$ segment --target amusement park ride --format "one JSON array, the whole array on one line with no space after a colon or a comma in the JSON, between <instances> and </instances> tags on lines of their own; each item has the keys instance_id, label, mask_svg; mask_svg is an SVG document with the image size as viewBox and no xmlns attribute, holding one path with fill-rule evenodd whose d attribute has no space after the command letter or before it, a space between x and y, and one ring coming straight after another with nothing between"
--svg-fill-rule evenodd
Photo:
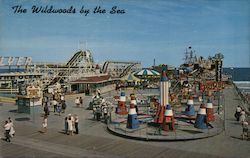
<instances>
[{"instance_id":1,"label":"amusement park ride","mask_svg":"<svg viewBox=\"0 0 250 158\"><path fill-rule=\"evenodd\" d=\"M103 65L95 63L92 54L89 50L79 50L65 63L58 64L54 63L33 63L31 57L4 57L0 56L0 67L7 68L12 72L0 73L0 89L2 85L3 86L12 89L16 88L17 90L17 85L23 83L28 84L32 84L39 80L41 88L44 89L50 85L56 84L57 82L64 85L68 87L68 90L70 90L69 82L76 80L86 77L98 75L109 74L113 78L119 78L124 76L131 71L137 70L141 68L141 62L125 61L106 61Z\"/></svg>"},{"instance_id":2,"label":"amusement park ride","mask_svg":"<svg viewBox=\"0 0 250 158\"><path fill-rule=\"evenodd\" d=\"M205 107L205 104L201 104L200 108L197 114L197 116L195 116L195 111L193 97L194 96L190 95L187 101L185 110L181 115L179 114L173 114L175 113L172 109L170 104L169 103L169 81L166 75L166 71L163 71L161 76L160 83L160 101L159 103L156 99L154 105L157 105L157 108L156 113L150 115L154 118L153 122L161 126L164 131L175 131L175 120L186 120L190 123L194 123L194 127L201 129L208 128L209 121L210 122L216 121L215 120L214 113L213 104L209 98ZM128 115L127 118L127 128L132 128L130 129L139 128L139 124L140 120L138 118L137 120L137 115L147 115L149 116L149 114L136 113L135 108L135 98L134 93L131 97L130 96L131 100L129 111L128 113L126 103L126 97L124 91L123 93L122 91L120 96L115 96L114 98L119 101L116 110L116 114L121 115ZM189 120L193 120L195 122L193 122Z\"/></svg>"},{"instance_id":3,"label":"amusement park ride","mask_svg":"<svg viewBox=\"0 0 250 158\"><path fill-rule=\"evenodd\" d=\"M159 83L160 94L159 95L160 101L154 99L155 112L148 114L138 113L136 99L136 94L131 94L128 100L125 92L121 91L120 96L113 97L119 102L116 109L116 114L122 116L126 116L126 128L131 129L136 129L140 128L142 122L146 122L142 118L150 117L149 122L158 126L163 130L167 132L178 131L178 127L176 126L176 122L183 121L188 124L192 124L193 127L199 129L205 129L212 128L211 123L217 120L214 114L213 102L211 99L211 93L209 96L210 91L219 91L224 88L224 82L220 80L222 77L221 73L222 63L221 58L223 57L217 55L214 63L214 60L209 61L199 60L196 58L185 58L189 59L185 66L191 67L192 72L187 68L181 68L179 71L179 76L172 78L177 81L170 81L165 70L162 71ZM78 51L73 56L66 64L39 64L35 65L30 64L26 65L28 73L35 73L42 74L40 79L44 82L39 84L34 84L35 79L26 86L31 86L26 89L26 91L30 91L30 89L40 88L40 91L59 83L66 86L72 81L88 76L108 74L113 78L120 78L132 71L140 69L142 63L138 62L110 61L107 61L102 65L95 64L92 56L89 51ZM176 108L173 101L172 96L175 96L179 100L180 95L182 100L185 100L185 110L181 113L177 113ZM204 71L209 71L212 76L216 75L216 80L208 80L205 75ZM32 96L28 95L30 105L34 104L37 97L41 98L43 96ZM196 115L194 98L199 98L200 107ZM213 66L208 64L215 64L215 73L211 71ZM208 94L207 104L205 105L205 94ZM129 106L125 105L130 98L131 101ZM194 65L191 63L199 63L198 67ZM23 102L20 96L20 107ZM170 94L170 92L175 94ZM202 94L202 99L200 99Z\"/></svg>"},{"instance_id":4,"label":"amusement park ride","mask_svg":"<svg viewBox=\"0 0 250 158\"><path fill-rule=\"evenodd\" d=\"M201 61L201 66L196 68L192 67L192 71L179 71L179 77L175 78L176 82L171 82L177 84L180 86L175 85L171 87L170 81L166 74L165 70L162 71L159 84L160 90L159 95L160 101L157 99L151 99L153 102L153 104L147 106L151 107L155 107L155 111L152 113L144 113L142 112L138 113L135 111L135 107L132 101L134 98L134 94L132 98L131 96L131 102L128 111L127 109L125 92L121 92L121 96L114 96L114 100L118 100L118 104L116 110L116 114L122 116L127 116L126 123L126 129L140 129L140 126L146 122L147 122L147 128L150 128L150 125L154 124L154 126L158 127L162 130L166 132L182 133L180 125L176 125L183 121L185 125L189 124L189 130L194 132L198 130L202 133L202 130L207 129L206 131L212 130L214 128L214 124L217 128L218 122L218 116L215 116L215 110L213 106L212 94L221 90L224 89L224 82L220 79L222 78L221 71L218 67L222 67L217 65L218 62L211 61L207 62L208 61ZM171 96L178 97L179 103L177 104L184 103L185 105L185 111L176 110L179 108L174 105L170 106L170 102L172 105L174 100ZM208 71L211 75L215 74L215 78L211 79L203 75ZM214 73L210 66L205 65L209 63L211 64L215 63L215 68L216 72ZM169 93L172 92L177 93L174 95ZM180 90L173 90L174 87ZM191 65L191 60L187 63ZM220 102L219 102L217 106L220 106ZM146 117L147 121L143 120ZM196 101L194 104L194 97ZM170 87L172 89L170 92ZM222 127L222 123L221 125L218 125ZM207 103L204 102L207 100Z\"/></svg>"}]
</instances>

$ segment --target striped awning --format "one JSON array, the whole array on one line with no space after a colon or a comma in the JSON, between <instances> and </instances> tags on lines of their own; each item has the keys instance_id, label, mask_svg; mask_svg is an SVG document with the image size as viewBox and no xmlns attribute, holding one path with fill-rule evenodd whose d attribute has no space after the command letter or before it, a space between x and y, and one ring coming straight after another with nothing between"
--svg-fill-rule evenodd
<instances>
[{"instance_id":1,"label":"striped awning","mask_svg":"<svg viewBox=\"0 0 250 158\"><path fill-rule=\"evenodd\" d=\"M136 76L160 76L160 73L154 70L146 69L142 69L144 70L141 70L135 73Z\"/></svg>"}]
</instances>

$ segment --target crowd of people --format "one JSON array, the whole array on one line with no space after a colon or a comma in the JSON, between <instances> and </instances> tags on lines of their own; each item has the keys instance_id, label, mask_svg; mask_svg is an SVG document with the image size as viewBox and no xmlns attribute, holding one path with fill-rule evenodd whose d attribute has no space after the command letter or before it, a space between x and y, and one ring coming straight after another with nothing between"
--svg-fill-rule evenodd
<instances>
[{"instance_id":1,"label":"crowd of people","mask_svg":"<svg viewBox=\"0 0 250 158\"><path fill-rule=\"evenodd\" d=\"M113 108L109 102L105 102L107 101L103 98L99 98L101 99L101 103L96 105L93 105L93 116L94 120L101 121L102 118L106 124L109 118L110 120L111 118L111 113L113 109Z\"/></svg>"},{"instance_id":2,"label":"crowd of people","mask_svg":"<svg viewBox=\"0 0 250 158\"><path fill-rule=\"evenodd\" d=\"M44 97L42 103L42 105L44 108L45 115L49 115L50 114L49 107L50 106L54 107L53 108L53 112L55 113L58 113L59 116L60 114L65 112L67 106L66 104L64 95L60 95L59 97L56 97L53 95L52 99L47 98L49 97Z\"/></svg>"},{"instance_id":3,"label":"crowd of people","mask_svg":"<svg viewBox=\"0 0 250 158\"><path fill-rule=\"evenodd\" d=\"M242 137L243 141L245 137L248 139L250 139L250 135L249 131L250 132L248 128L249 128L249 122L247 118L248 117L246 116L250 114L247 114L245 109L242 107L238 105L236 108L235 113L234 115L237 121L241 123L242 127Z\"/></svg>"},{"instance_id":4,"label":"crowd of people","mask_svg":"<svg viewBox=\"0 0 250 158\"><path fill-rule=\"evenodd\" d=\"M73 136L75 134L73 133L78 134L79 134L79 130L78 126L79 122L79 119L77 115L71 116L73 115L69 114L67 115L69 116L65 117L65 127L64 131L65 129L65 134Z\"/></svg>"},{"instance_id":5,"label":"crowd of people","mask_svg":"<svg viewBox=\"0 0 250 158\"><path fill-rule=\"evenodd\" d=\"M52 110L56 115L56 113L60 116L61 113L65 113L67 107L65 99L65 96L62 94L58 95L53 95L53 97L51 98L45 96L42 101L43 111L44 109L44 115L42 123L42 129L44 129L40 132L45 133L47 132L48 122L48 117L50 114L50 107L54 109ZM64 128L65 134L73 135L74 133L78 135L79 131L78 125L79 119L77 115L73 115L69 114L68 115L64 120L65 127ZM76 107L79 107L83 105L83 101L82 97L77 97L75 100Z\"/></svg>"}]
</instances>

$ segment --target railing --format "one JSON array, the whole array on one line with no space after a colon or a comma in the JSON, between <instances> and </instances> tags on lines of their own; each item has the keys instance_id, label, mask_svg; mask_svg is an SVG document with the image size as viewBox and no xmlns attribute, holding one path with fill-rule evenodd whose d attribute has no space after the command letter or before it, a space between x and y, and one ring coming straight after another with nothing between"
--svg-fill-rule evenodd
<instances>
[{"instance_id":1,"label":"railing","mask_svg":"<svg viewBox=\"0 0 250 158\"><path fill-rule=\"evenodd\" d=\"M250 95L243 92L239 89L235 83L233 83L233 85L237 93L240 97L242 100L242 104L243 106L247 105L248 107L244 107L248 109L249 108L250 108Z\"/></svg>"},{"instance_id":2,"label":"railing","mask_svg":"<svg viewBox=\"0 0 250 158\"><path fill-rule=\"evenodd\" d=\"M16 102L16 98L4 97L0 96L0 105L2 105L2 103L15 103Z\"/></svg>"},{"instance_id":3,"label":"railing","mask_svg":"<svg viewBox=\"0 0 250 158\"><path fill-rule=\"evenodd\" d=\"M194 125L190 123L191 124L184 124L180 121L176 120L175 125L175 130L173 131L166 131L162 130L162 126L160 125L156 126L152 125L153 123L148 119L149 122L145 121L140 123L140 127L136 129L132 129L126 128L126 118L122 117L123 116L114 115L111 120L119 120L116 122L108 122L107 126L108 130L112 132L112 133L120 136L134 139L149 140L160 140L158 141L165 140L191 140L196 139L205 138L217 135L223 131L224 127L223 122L223 120L220 115L216 117L216 123L213 124L213 129L210 125L208 129L198 129L193 127ZM153 118L150 119L153 120Z\"/></svg>"},{"instance_id":4,"label":"railing","mask_svg":"<svg viewBox=\"0 0 250 158\"><path fill-rule=\"evenodd\" d=\"M3 92L12 93L10 92L14 93L18 92L18 88L14 89L4 89L0 88L0 92Z\"/></svg>"}]
</instances>

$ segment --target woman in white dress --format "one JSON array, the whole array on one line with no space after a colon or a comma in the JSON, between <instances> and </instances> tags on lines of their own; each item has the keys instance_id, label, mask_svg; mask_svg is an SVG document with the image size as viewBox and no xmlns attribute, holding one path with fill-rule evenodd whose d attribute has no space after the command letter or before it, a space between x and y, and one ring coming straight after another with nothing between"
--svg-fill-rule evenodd
<instances>
[{"instance_id":1,"label":"woman in white dress","mask_svg":"<svg viewBox=\"0 0 250 158\"><path fill-rule=\"evenodd\" d=\"M13 122L9 116L8 121L10 125L10 130L9 134L12 138L13 137L15 133L14 126Z\"/></svg>"},{"instance_id":2,"label":"woman in white dress","mask_svg":"<svg viewBox=\"0 0 250 158\"><path fill-rule=\"evenodd\" d=\"M240 113L240 118L239 119L242 124L245 120L246 122L246 113L244 109L242 109L242 111Z\"/></svg>"},{"instance_id":3,"label":"woman in white dress","mask_svg":"<svg viewBox=\"0 0 250 158\"><path fill-rule=\"evenodd\" d=\"M72 135L73 135L73 121L72 116L69 116L68 119L68 126L69 134Z\"/></svg>"}]
</instances>

